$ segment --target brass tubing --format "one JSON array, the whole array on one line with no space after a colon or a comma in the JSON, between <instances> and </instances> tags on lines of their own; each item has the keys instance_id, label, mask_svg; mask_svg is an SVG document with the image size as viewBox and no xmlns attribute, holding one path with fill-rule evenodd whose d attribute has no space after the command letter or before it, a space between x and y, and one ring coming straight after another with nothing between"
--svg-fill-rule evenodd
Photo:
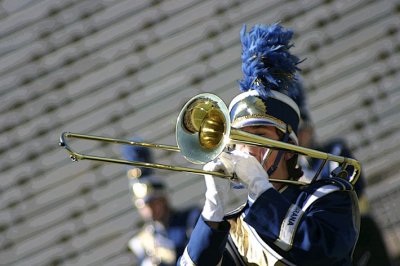
<instances>
[{"instance_id":1,"label":"brass tubing","mask_svg":"<svg viewBox=\"0 0 400 266\"><path fill-rule=\"evenodd\" d=\"M218 96L208 93L204 93L196 96L186 103L182 109L178 117L176 127L176 138L178 146L174 146L141 142L88 135L79 134L67 132L62 133L60 137L60 145L64 147L70 154L71 160L91 160L131 165L141 167L192 173L202 175L207 174L229 179L233 181L238 179L234 176L229 176L219 172L213 172L190 168L145 162L129 161L81 154L73 151L66 141L67 138L75 138L105 142L138 146L165 150L179 152L189 161L196 163L203 164L213 160L224 150L228 144L235 144L239 143L258 146L295 153L318 159L324 160L324 163L314 177L315 179L327 161L334 161L340 164L340 168L335 169L334 174L340 177L347 176L345 172L346 167L350 165L354 167L353 173L349 180L354 186L360 176L361 168L360 163L356 160L319 151L259 136L237 129L231 128L230 123L229 112L225 104ZM270 179L271 182L275 182L299 185L306 185L306 183L298 181L286 180Z\"/></svg>"},{"instance_id":2,"label":"brass tubing","mask_svg":"<svg viewBox=\"0 0 400 266\"><path fill-rule=\"evenodd\" d=\"M138 142L127 140L104 137L99 136L89 135L67 132L63 132L60 137L60 146L66 149L70 155L70 158L74 161L83 160L87 160L120 164L135 166L139 167L150 168L180 172L185 172L195 174L204 175L206 174L228 179L232 181L237 181L237 178L220 172L211 171L207 171L199 169L184 167L161 164L117 159L105 157L82 154L75 151L68 145L67 140L69 138L82 139L95 141L130 145L172 151L177 152L181 151L178 147L174 146L159 144L154 144L142 142ZM306 185L307 183L299 181L287 180L270 179L271 182L276 182L295 185Z\"/></svg>"}]
</instances>

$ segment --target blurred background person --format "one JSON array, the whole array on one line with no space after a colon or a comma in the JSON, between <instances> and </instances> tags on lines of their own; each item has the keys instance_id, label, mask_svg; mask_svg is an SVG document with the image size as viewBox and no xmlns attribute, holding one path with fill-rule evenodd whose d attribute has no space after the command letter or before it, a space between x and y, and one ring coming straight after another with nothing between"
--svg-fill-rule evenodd
<instances>
[{"instance_id":1,"label":"blurred background person","mask_svg":"<svg viewBox=\"0 0 400 266\"><path fill-rule=\"evenodd\" d=\"M128 245L129 249L133 252L138 261L138 265L144 266L151 265L175 265L177 259L183 252L192 230L200 213L200 209L195 206L180 210L174 209L169 201L167 188L161 177L155 174L153 169L145 168L128 168L127 173L132 201L133 205L136 207L144 221L142 228L129 240ZM125 145L122 150L124 159L132 161L153 162L152 155L150 149L137 146Z\"/></svg>"},{"instance_id":2,"label":"blurred background person","mask_svg":"<svg viewBox=\"0 0 400 266\"><path fill-rule=\"evenodd\" d=\"M366 181L362 171L360 176L354 187L359 200L360 216L361 214L360 234L358 240L353 256L353 265L366 265L370 266L389 265L393 265L386 248L381 231L370 212L368 199L365 192L366 186ZM298 76L299 96L295 99L300 109L301 118L298 135L299 145L309 148L329 153L334 155L352 158L354 157L344 138L339 138L329 139L323 142L318 140L315 131L315 126L311 118L311 114L308 105L307 93L304 88L302 79ZM300 180L307 181L311 180L324 161L312 158L301 157L299 161L305 174ZM339 166L337 162L327 162L317 179L322 178L329 177L334 169Z\"/></svg>"}]
</instances>

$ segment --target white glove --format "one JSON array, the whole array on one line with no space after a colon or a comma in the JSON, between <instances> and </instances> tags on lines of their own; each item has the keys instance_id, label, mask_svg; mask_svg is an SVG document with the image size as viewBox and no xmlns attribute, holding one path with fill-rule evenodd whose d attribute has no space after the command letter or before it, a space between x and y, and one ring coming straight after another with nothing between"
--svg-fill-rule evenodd
<instances>
[{"instance_id":1,"label":"white glove","mask_svg":"<svg viewBox=\"0 0 400 266\"><path fill-rule=\"evenodd\" d=\"M249 197L255 200L264 192L269 189L273 187L269 180L268 174L256 158L249 154L245 152L239 150L235 150L230 153L223 152L218 158L225 164L229 164L227 163L233 164L233 171L240 180L247 184L249 191Z\"/></svg>"},{"instance_id":2,"label":"white glove","mask_svg":"<svg viewBox=\"0 0 400 266\"><path fill-rule=\"evenodd\" d=\"M230 190L231 186L229 180L217 177L213 177L212 175L204 175L205 177L206 188L207 188L205 195L205 203L203 208L202 213L203 218L207 221L219 222L222 221L225 214L224 206L229 198ZM210 171L214 171L223 172L231 175L232 173L233 164L229 161L226 166L218 159L208 163L204 165L203 170Z\"/></svg>"}]
</instances>

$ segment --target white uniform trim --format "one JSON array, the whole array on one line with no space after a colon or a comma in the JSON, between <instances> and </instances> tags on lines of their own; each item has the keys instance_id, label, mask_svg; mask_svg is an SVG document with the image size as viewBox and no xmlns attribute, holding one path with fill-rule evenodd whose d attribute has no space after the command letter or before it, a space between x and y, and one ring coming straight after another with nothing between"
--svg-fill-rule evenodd
<instances>
[{"instance_id":1,"label":"white uniform trim","mask_svg":"<svg viewBox=\"0 0 400 266\"><path fill-rule=\"evenodd\" d=\"M182 256L180 260L180 264L178 265L185 266L196 266L196 265L192 260L189 255L187 249L187 247L186 247Z\"/></svg>"},{"instance_id":2,"label":"white uniform trim","mask_svg":"<svg viewBox=\"0 0 400 266\"><path fill-rule=\"evenodd\" d=\"M282 223L280 232L279 237L275 242L275 244L287 252L293 245L294 237L299 224L303 215L308 208L317 200L335 191L339 191L341 189L337 186L333 185L326 185L319 188L304 201L302 209L295 205L291 205Z\"/></svg>"},{"instance_id":3,"label":"white uniform trim","mask_svg":"<svg viewBox=\"0 0 400 266\"><path fill-rule=\"evenodd\" d=\"M290 249L292 245L294 236L301 219L304 213L302 209L295 205L291 205L281 225L280 234L279 232L279 237L275 242L275 244L281 248L286 251Z\"/></svg>"},{"instance_id":4,"label":"white uniform trim","mask_svg":"<svg viewBox=\"0 0 400 266\"><path fill-rule=\"evenodd\" d=\"M280 255L267 244L266 244L258 234L254 228L247 224L248 223L243 222L243 225L256 241L263 249L267 251L266 253L268 260L268 264L274 265L279 261L283 262L286 265L290 266L294 266L296 265L292 263ZM245 215L244 216L244 212L241 216L242 219L244 219ZM252 245L256 245L254 242Z\"/></svg>"},{"instance_id":5,"label":"white uniform trim","mask_svg":"<svg viewBox=\"0 0 400 266\"><path fill-rule=\"evenodd\" d=\"M341 189L337 186L333 185L326 185L319 188L311 195L306 199L305 204L303 204L302 210L303 212L312 204L318 199L326 195L335 191L339 191Z\"/></svg>"}]
</instances>

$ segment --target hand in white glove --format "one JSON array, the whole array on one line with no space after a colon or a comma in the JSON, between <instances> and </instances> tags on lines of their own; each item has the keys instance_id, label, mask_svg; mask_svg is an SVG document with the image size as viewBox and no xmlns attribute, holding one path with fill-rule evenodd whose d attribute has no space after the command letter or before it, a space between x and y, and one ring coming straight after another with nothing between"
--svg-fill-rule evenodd
<instances>
[{"instance_id":1,"label":"hand in white glove","mask_svg":"<svg viewBox=\"0 0 400 266\"><path fill-rule=\"evenodd\" d=\"M249 193L250 197L255 200L264 192L268 189L273 187L269 180L268 174L262 166L255 157L245 152L237 150L235 150L230 153L223 152L218 158L225 164L233 164L233 171L239 179L248 185Z\"/></svg>"},{"instance_id":2,"label":"hand in white glove","mask_svg":"<svg viewBox=\"0 0 400 266\"><path fill-rule=\"evenodd\" d=\"M207 221L218 222L222 221L224 216L225 212L224 206L229 198L230 190L230 184L229 180L217 177L213 177L212 175L204 175L206 184L205 203L203 208L202 213L203 218ZM226 166L218 159L208 163L204 165L203 170L210 171L214 171L223 172L229 175L233 173L231 169L233 166L231 162L227 162Z\"/></svg>"}]
</instances>

